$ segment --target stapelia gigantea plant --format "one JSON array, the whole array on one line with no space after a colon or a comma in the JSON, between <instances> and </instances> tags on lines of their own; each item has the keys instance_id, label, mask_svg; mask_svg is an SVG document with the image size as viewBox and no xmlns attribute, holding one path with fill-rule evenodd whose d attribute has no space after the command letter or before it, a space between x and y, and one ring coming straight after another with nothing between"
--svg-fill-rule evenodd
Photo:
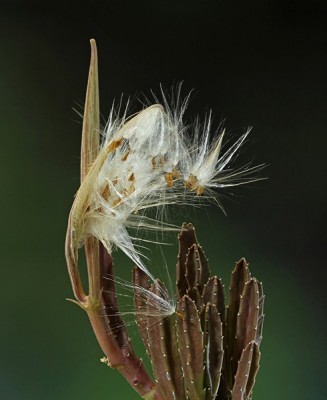
<instances>
[{"instance_id":1,"label":"stapelia gigantea plant","mask_svg":"<svg viewBox=\"0 0 327 400\"><path fill-rule=\"evenodd\" d=\"M250 399L259 365L260 356L259 347L262 337L263 313L263 295L262 286L256 279L251 277L246 261L242 259L237 263L232 273L229 297L229 305L225 307L224 285L216 276L210 277L208 261L197 241L192 224L184 224L179 237L179 252L178 256L176 292L177 304L175 313L165 318L159 318L157 312L158 302L151 301L151 293L165 299L169 295L160 280L149 286L147 276L140 268L135 267L133 277L135 288L135 308L146 309L145 318L142 313L136 314L139 330L151 361L158 388L159 397L167 400L180 399L230 399L237 400ZM149 292L147 297L143 289Z\"/></svg>"},{"instance_id":2,"label":"stapelia gigantea plant","mask_svg":"<svg viewBox=\"0 0 327 400\"><path fill-rule=\"evenodd\" d=\"M114 119L112 113L100 144L97 56L95 41L91 40L91 61L83 123L81 155L81 185L76 195L69 217L66 239L66 259L76 304L86 311L100 346L105 355L103 359L110 367L117 369L144 399L163 400L205 399L234 400L250 400L259 365L263 318L263 293L261 284L250 275L246 261L241 259L233 270L227 307L222 283L216 276L210 277L208 262L196 238L192 224L184 224L179 237L179 251L177 267L176 299L171 299L163 283L155 279L142 261L136 241L128 232L132 229L170 230L176 228L163 220L165 205L193 203L198 198L215 198L213 190L242 184L258 179L253 176L262 166L233 170L229 165L247 135L248 131L225 152L221 152L223 133L209 142L210 120L201 128L199 124L193 127L193 140L187 138L182 118L186 103L176 104L177 109L170 109L167 100L163 99L164 107L158 104L150 106L132 118ZM139 331L152 364L154 381L135 353L117 303L112 256L112 246L117 246L126 253L134 263L133 280L135 315ZM84 289L80 277L78 263L78 250L82 245L85 249L88 277L88 295ZM147 212L152 209L156 210L155 217L150 217Z\"/></svg>"}]
</instances>

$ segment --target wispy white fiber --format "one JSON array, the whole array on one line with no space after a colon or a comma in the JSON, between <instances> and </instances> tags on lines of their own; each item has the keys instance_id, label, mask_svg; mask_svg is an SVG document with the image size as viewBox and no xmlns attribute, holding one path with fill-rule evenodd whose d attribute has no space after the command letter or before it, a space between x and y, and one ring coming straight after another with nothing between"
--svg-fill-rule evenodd
<instances>
[{"instance_id":1,"label":"wispy white fiber","mask_svg":"<svg viewBox=\"0 0 327 400\"><path fill-rule=\"evenodd\" d=\"M80 198L83 205L83 215L79 214L79 219L74 226L74 239L80 246L86 237L92 235L101 241L110 254L114 246L120 248L134 262L151 277L150 273L142 262L142 251L130 234L128 229L167 230L174 228L165 218L165 207L170 204L187 205L194 204L199 196L212 197L219 197L219 190L231 186L240 185L257 180L257 173L263 166L233 168L233 162L248 134L249 130L228 148L223 148L224 131L216 135L212 133L210 114L202 126L198 121L192 126L184 125L183 116L188 100L180 100L179 89L172 106L168 105L168 99L163 96L161 103L150 105L134 116L128 118L126 110L122 117L116 119L114 109L110 114L99 153L82 184L76 198L77 206ZM150 209L156 211L149 214Z\"/></svg>"}]
</instances>

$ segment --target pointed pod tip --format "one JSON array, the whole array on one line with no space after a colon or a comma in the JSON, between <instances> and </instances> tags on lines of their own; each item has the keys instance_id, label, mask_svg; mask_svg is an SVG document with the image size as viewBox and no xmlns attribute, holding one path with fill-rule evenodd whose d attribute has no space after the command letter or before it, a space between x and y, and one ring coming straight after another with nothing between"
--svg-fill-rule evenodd
<instances>
[{"instance_id":1,"label":"pointed pod tip","mask_svg":"<svg viewBox=\"0 0 327 400\"><path fill-rule=\"evenodd\" d=\"M97 58L97 47L95 39L91 38L93 39L90 39L91 55L93 57Z\"/></svg>"},{"instance_id":2,"label":"pointed pod tip","mask_svg":"<svg viewBox=\"0 0 327 400\"><path fill-rule=\"evenodd\" d=\"M97 49L96 40L92 38L93 39L90 39L91 55L91 57L93 57L97 59Z\"/></svg>"}]
</instances>

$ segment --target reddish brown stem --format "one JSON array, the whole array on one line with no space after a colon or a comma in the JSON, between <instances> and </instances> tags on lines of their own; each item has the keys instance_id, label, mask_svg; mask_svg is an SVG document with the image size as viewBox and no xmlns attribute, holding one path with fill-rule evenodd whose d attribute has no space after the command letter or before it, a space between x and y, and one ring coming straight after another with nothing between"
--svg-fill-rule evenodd
<instances>
[{"instance_id":1,"label":"reddish brown stem","mask_svg":"<svg viewBox=\"0 0 327 400\"><path fill-rule=\"evenodd\" d=\"M101 243L99 246L99 280L101 288L98 299L89 297L88 305L86 310L88 314L91 324L100 346L107 358L108 364L113 368L117 368L134 389L143 397L150 399L155 399L160 400L160 396L156 392L156 385L148 374L143 364L142 360L137 357L130 341L124 322L119 314L115 290L115 285L113 277L113 266L112 259Z\"/></svg>"}]
</instances>

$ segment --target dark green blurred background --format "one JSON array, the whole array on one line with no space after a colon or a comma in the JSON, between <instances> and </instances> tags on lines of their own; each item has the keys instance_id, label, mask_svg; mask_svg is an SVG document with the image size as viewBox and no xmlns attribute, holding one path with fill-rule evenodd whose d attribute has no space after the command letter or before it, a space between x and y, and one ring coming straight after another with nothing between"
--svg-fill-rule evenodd
<instances>
[{"instance_id":1,"label":"dark green blurred background","mask_svg":"<svg viewBox=\"0 0 327 400\"><path fill-rule=\"evenodd\" d=\"M78 184L81 119L72 109L83 107L89 59L89 38L97 39L100 62L101 108L105 122L113 99L158 87L160 81L165 87L183 79L185 93L195 88L188 116L213 109L216 126L223 118L230 134L235 137L251 124L253 130L244 155L269 165L265 172L269 179L229 195L223 202L228 215L215 208L204 211L182 210L174 222L192 221L196 224L199 239L210 259L212 272L224 278L227 288L231 268L240 256L247 257L253 274L264 283L266 295L266 315L261 366L254 394L254 400L298 399L327 400L326 369L326 185L327 87L326 32L327 6L323 1L169 1L72 1L62 5L58 2L0 1L0 20L1 228L1 286L2 320L0 335L0 398L25 400L52 399L135 399L139 398L119 375L99 362L102 355L85 315L75 306L64 300L72 294L66 270L63 250L67 216ZM129 262L117 252L115 258L117 267L123 265L125 277L129 277ZM173 271L177 248L171 245L164 253ZM137 339L136 328L131 326L131 337ZM160 267L160 257L152 260Z\"/></svg>"}]
</instances>

